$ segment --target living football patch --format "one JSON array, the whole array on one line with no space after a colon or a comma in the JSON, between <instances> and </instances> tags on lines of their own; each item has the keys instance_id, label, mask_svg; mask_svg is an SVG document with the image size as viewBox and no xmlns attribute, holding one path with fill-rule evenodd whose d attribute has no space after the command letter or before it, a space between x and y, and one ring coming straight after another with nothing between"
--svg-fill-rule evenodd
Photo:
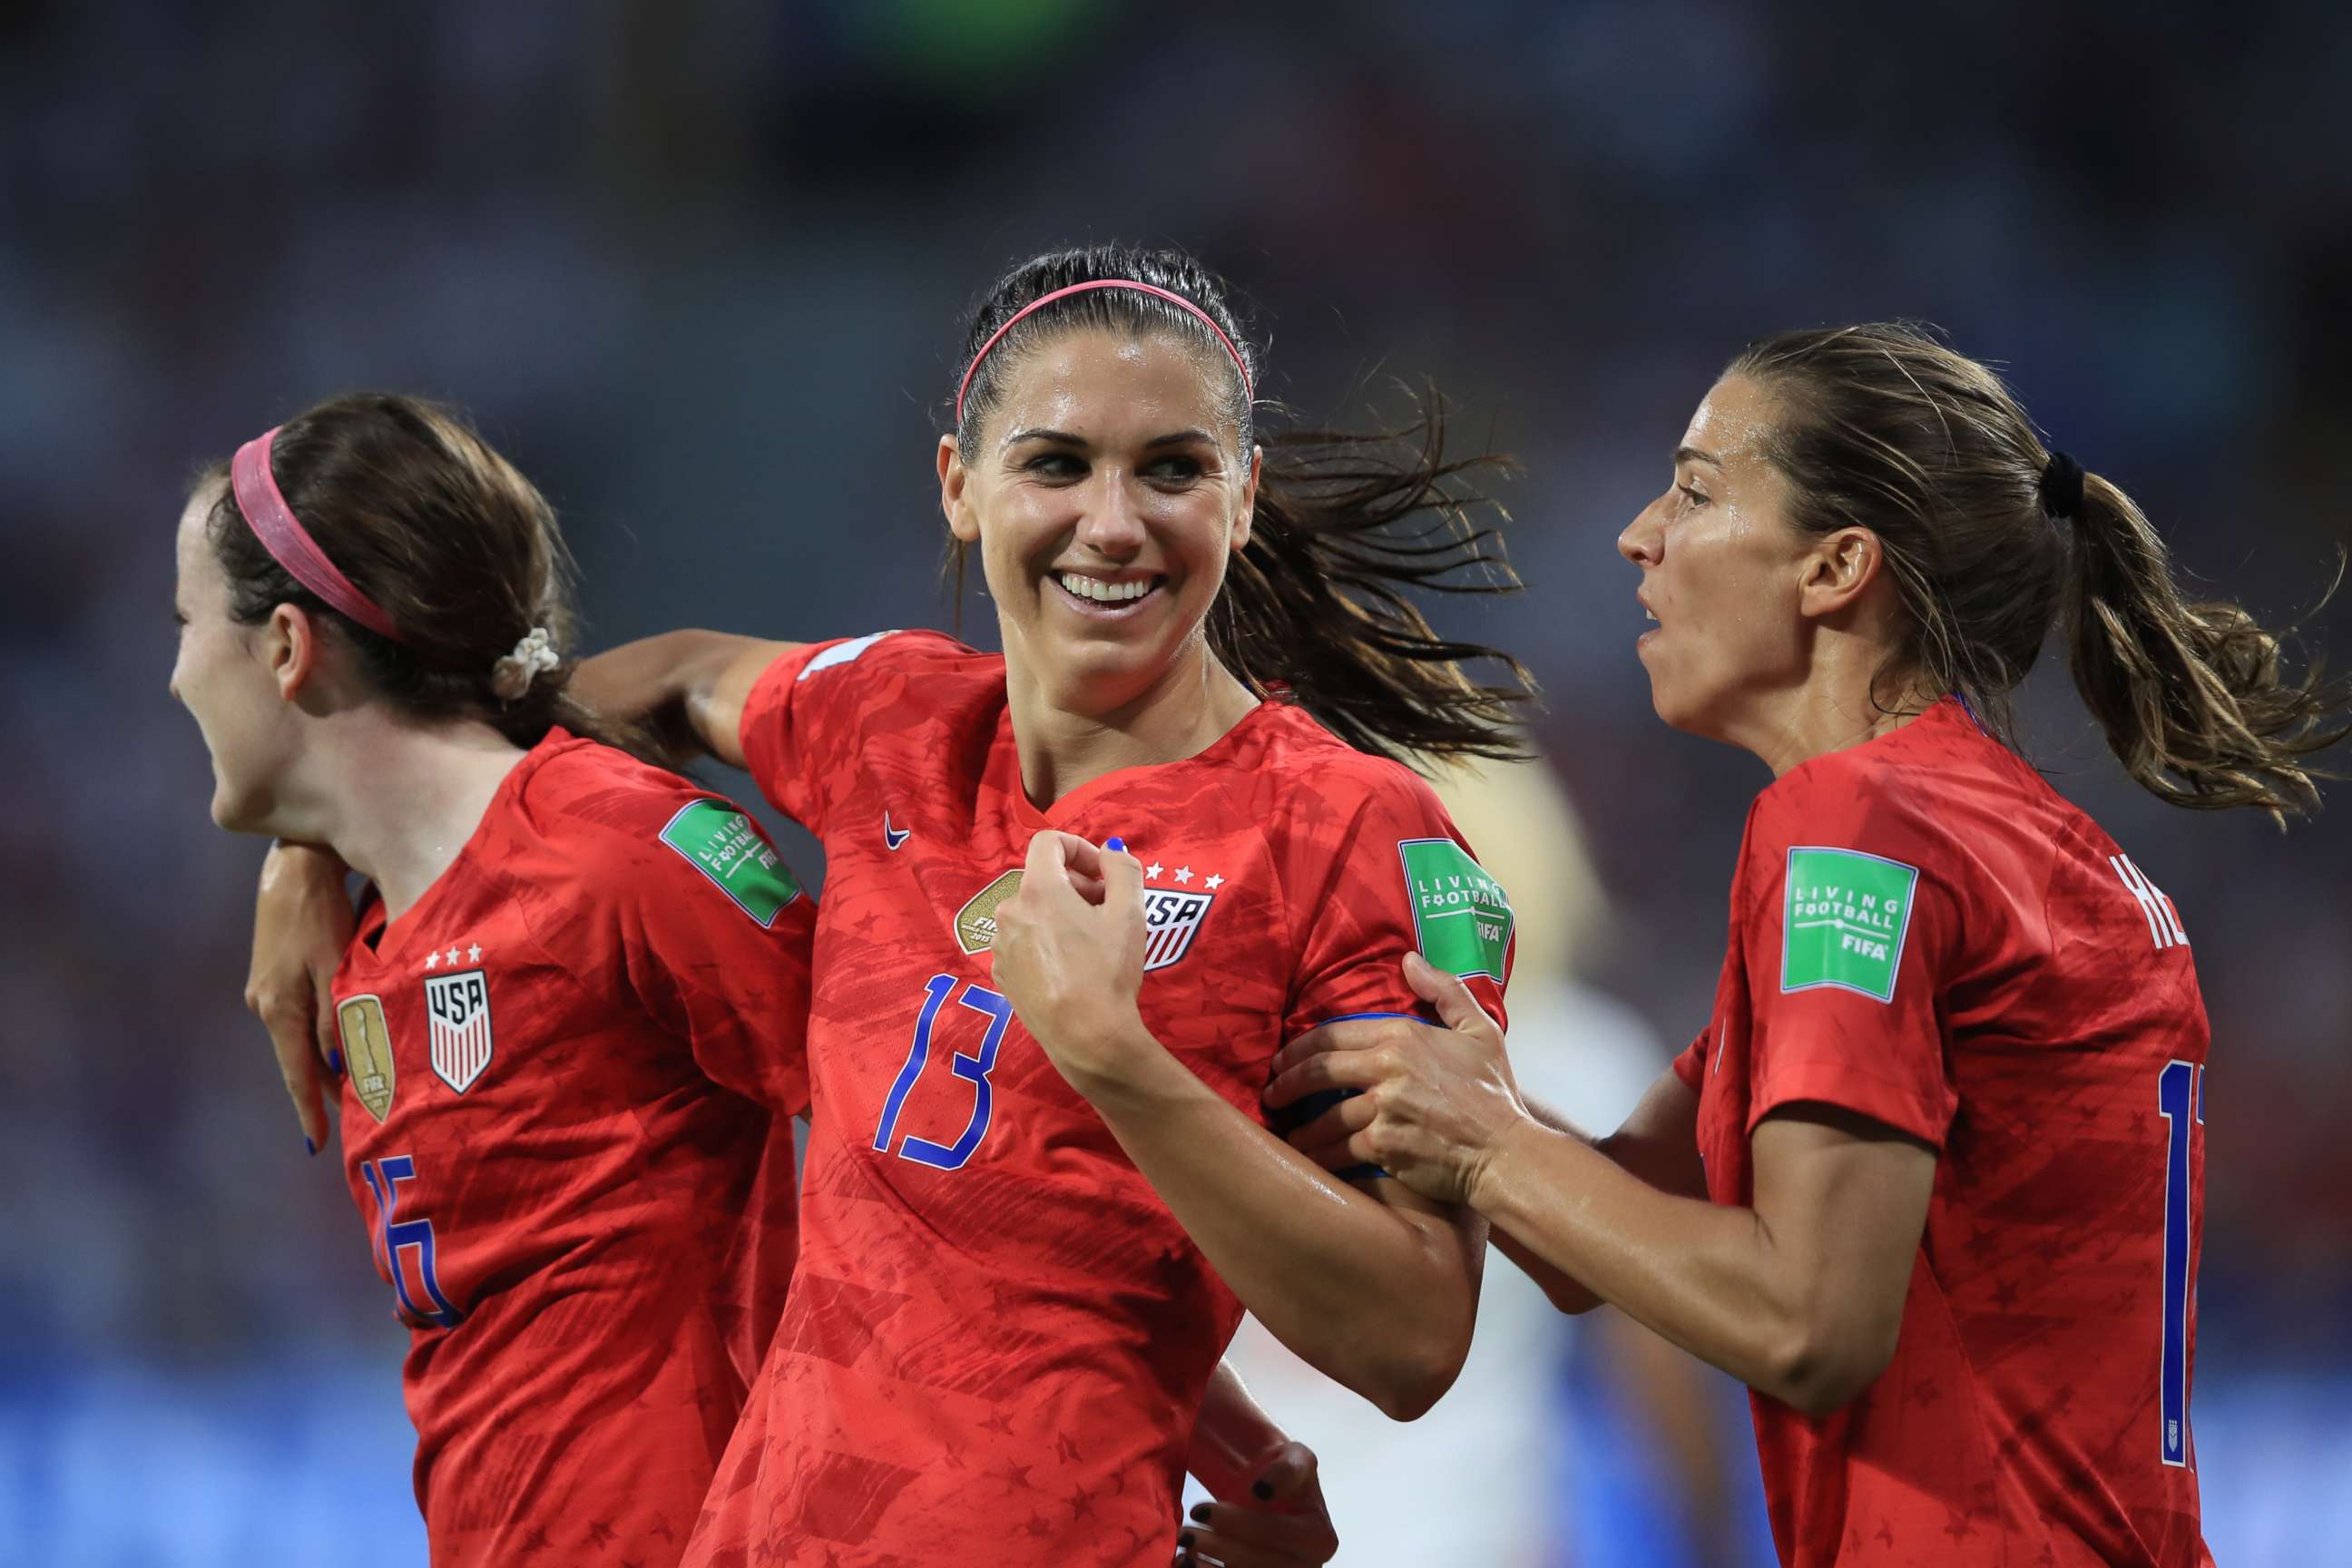
<instances>
[{"instance_id":1,"label":"living football patch","mask_svg":"<svg viewBox=\"0 0 2352 1568\"><path fill-rule=\"evenodd\" d=\"M1781 990L1786 993L1826 985L1849 990L1885 1003L1893 999L1918 874L1916 867L1861 852L1814 847L1793 847L1789 850L1784 908Z\"/></svg>"},{"instance_id":2,"label":"living football patch","mask_svg":"<svg viewBox=\"0 0 2352 1568\"><path fill-rule=\"evenodd\" d=\"M762 928L772 927L779 912L803 894L799 884L749 816L722 803L706 799L691 803L676 814L660 834L660 840L693 864Z\"/></svg>"},{"instance_id":3,"label":"living football patch","mask_svg":"<svg viewBox=\"0 0 2352 1568\"><path fill-rule=\"evenodd\" d=\"M1504 887L1450 837L1401 840L1399 848L1412 907L1416 942L1423 957L1433 965L1463 978L1483 975L1501 984L1515 921Z\"/></svg>"}]
</instances>

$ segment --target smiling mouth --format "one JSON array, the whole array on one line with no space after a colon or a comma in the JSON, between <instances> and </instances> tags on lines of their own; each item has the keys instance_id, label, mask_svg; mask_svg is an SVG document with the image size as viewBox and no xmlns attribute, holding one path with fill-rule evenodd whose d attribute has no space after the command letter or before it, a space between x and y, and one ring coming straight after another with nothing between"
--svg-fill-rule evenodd
<instances>
[{"instance_id":1,"label":"smiling mouth","mask_svg":"<svg viewBox=\"0 0 2352 1568\"><path fill-rule=\"evenodd\" d=\"M1102 578L1062 570L1049 574L1063 599L1084 613L1097 616L1116 616L1132 613L1166 585L1166 575L1159 574L1119 580Z\"/></svg>"}]
</instances>

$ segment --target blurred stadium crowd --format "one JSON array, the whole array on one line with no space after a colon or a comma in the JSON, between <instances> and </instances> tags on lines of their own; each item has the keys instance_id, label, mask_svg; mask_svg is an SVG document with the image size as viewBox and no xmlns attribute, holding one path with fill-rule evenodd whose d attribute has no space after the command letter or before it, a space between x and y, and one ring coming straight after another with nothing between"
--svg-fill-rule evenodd
<instances>
[{"instance_id":1,"label":"blurred stadium crowd","mask_svg":"<svg viewBox=\"0 0 2352 1568\"><path fill-rule=\"evenodd\" d=\"M1312 420L1406 413L1390 378L1429 374L1453 398L1453 437L1516 453L1511 551L1531 591L1478 621L1478 637L1521 652L1549 690L1540 735L1590 832L1599 889L1571 966L1663 1059L1702 1022L1720 956L1725 888L1756 765L1659 726L1631 647L1640 616L1613 535L1660 487L1690 406L1743 340L1784 326L1896 314L1942 322L1965 352L2002 359L2055 439L2140 499L2190 566L2273 616L2311 604L2352 531L2352 389L2332 356L2352 337L2352 131L2325 110L2352 68L2352 19L2341 9L1807 5L1766 11L1718 0L1118 5L1101 0L917 0L336 7L28 3L0 8L0 1561L104 1564L415 1561L394 1326L330 1154L306 1162L260 1032L239 1009L255 845L211 830L204 747L168 694L172 524L193 467L326 394L383 385L464 405L564 510L600 644L684 623L807 638L949 618L930 459L967 302L1012 258L1090 236L1183 242L1227 271L1275 327L1271 390ZM2027 704L2034 753L2173 896L2194 942L2216 1041L2196 1415L2210 1539L2222 1563L2317 1562L2352 1531L2352 800L2284 840L2262 820L2189 819L2132 793L2059 681ZM1555 1484L1486 1498L1389 1496L1399 1510L1519 1510L1536 1562L1750 1560L1756 1531L1671 1522L1740 1512L1754 1462L1728 1386L1702 1400L1712 1436L1657 1420L1605 1335L1536 1334L1523 1381L1553 1391L1538 1431ZM1556 873L1507 831L1477 846L1507 884ZM1342 1516L1343 1563L1381 1563L1381 1521ZM1577 1039L1514 1040L1574 1081ZM2352 658L2352 609L2320 616L2316 639Z\"/></svg>"}]
</instances>

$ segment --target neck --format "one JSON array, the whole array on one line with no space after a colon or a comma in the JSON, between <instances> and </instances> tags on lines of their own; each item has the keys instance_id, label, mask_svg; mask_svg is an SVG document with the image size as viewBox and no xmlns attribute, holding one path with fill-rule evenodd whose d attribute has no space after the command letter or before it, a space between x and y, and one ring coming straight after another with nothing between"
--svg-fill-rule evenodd
<instances>
[{"instance_id":1,"label":"neck","mask_svg":"<svg viewBox=\"0 0 2352 1568\"><path fill-rule=\"evenodd\" d=\"M1812 758L1862 744L1894 731L1922 715L1942 695L1897 679L1882 679L1885 647L1860 639L1839 637L1816 645L1813 667L1800 684L1761 696L1721 731L1719 737L1757 755L1779 777Z\"/></svg>"},{"instance_id":2,"label":"neck","mask_svg":"<svg viewBox=\"0 0 2352 1568\"><path fill-rule=\"evenodd\" d=\"M1024 792L1034 805L1045 806L1096 779L1123 768L1181 761L1195 755L1220 739L1257 705L1257 699L1210 653L1204 637L1195 636L1178 658L1140 692L1099 709L1086 704L1078 693L1051 689L1021 658L1007 657L1008 698Z\"/></svg>"},{"instance_id":3,"label":"neck","mask_svg":"<svg viewBox=\"0 0 2352 1568\"><path fill-rule=\"evenodd\" d=\"M411 908L456 859L483 819L500 784L526 753L486 724L467 722L427 728L408 723L372 703L319 719L321 731L300 776L279 789L270 829L284 837L329 845L352 867L375 883L389 918L395 919Z\"/></svg>"}]
</instances>

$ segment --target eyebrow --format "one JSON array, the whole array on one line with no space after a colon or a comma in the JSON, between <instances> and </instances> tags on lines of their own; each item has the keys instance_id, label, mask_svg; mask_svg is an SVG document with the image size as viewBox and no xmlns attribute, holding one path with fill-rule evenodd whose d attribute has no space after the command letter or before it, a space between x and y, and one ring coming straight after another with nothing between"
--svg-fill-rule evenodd
<instances>
[{"instance_id":1,"label":"eyebrow","mask_svg":"<svg viewBox=\"0 0 2352 1568\"><path fill-rule=\"evenodd\" d=\"M1700 462L1719 468L1723 466L1720 459L1714 455L1692 447L1685 445L1675 449L1673 461L1678 466L1685 462Z\"/></svg>"},{"instance_id":2,"label":"eyebrow","mask_svg":"<svg viewBox=\"0 0 2352 1568\"><path fill-rule=\"evenodd\" d=\"M1091 445L1087 439L1075 434L1049 427L1029 427L1013 432L1005 438L1003 446L1007 448L1026 441L1037 440L1082 447ZM1196 444L1215 445L1214 437L1198 428L1186 428L1155 437L1143 444L1146 450Z\"/></svg>"}]
</instances>

